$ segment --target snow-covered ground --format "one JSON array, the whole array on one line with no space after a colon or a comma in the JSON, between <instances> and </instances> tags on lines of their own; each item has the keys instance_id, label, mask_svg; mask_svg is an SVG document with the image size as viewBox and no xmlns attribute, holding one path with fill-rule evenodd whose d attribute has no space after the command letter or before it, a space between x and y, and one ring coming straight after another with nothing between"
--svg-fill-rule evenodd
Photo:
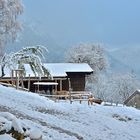
<instances>
[{"instance_id":1,"label":"snow-covered ground","mask_svg":"<svg viewBox=\"0 0 140 140\"><path fill-rule=\"evenodd\" d=\"M97 105L89 106L85 103L79 104L79 102L74 102L72 105L68 102L62 101L64 102L55 102L48 99L40 96L34 93L25 92L16 90L11 88L0 86L0 112L9 112L16 116L21 125L27 128L30 128L30 130L35 131L31 134L39 133L36 131L42 131L44 140L139 140L140 136L140 111L134 108L128 107L121 107ZM2 140L1 137L5 138L10 139L8 134L0 136L0 140ZM1 118L3 113L0 113Z\"/></svg>"}]
</instances>

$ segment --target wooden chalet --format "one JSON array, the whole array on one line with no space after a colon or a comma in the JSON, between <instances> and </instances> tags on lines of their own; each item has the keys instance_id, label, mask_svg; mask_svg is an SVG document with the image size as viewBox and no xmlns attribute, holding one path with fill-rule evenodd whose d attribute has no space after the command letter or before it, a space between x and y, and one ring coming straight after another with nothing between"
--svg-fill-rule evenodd
<instances>
[{"instance_id":1,"label":"wooden chalet","mask_svg":"<svg viewBox=\"0 0 140 140\"><path fill-rule=\"evenodd\" d=\"M140 90L136 90L130 97L129 96L127 100L126 98L126 101L124 103L125 105L134 107L140 109Z\"/></svg>"},{"instance_id":2,"label":"wooden chalet","mask_svg":"<svg viewBox=\"0 0 140 140\"><path fill-rule=\"evenodd\" d=\"M37 88L35 84L33 83L38 82L54 82L59 84L57 85L48 86L44 85L40 86L40 90L43 90L47 92L47 90L50 90L50 92L53 88L58 91L69 91L70 87L73 91L84 91L85 89L86 76L91 74L93 71L89 65L85 63L45 63L44 65L49 71L52 77L52 79L50 79L47 77L41 77L41 79L38 77L36 77L30 68L30 67L27 63L25 66L26 76L20 76L17 80L17 76L15 75L19 74L20 75L21 71L19 70L14 70L11 74L11 71L6 70L6 74L1 80L0 78L0 82L3 82L9 84L17 84L15 83L18 79L19 83L21 84L18 86L21 86L26 89L29 89L29 91L34 92L35 92ZM20 81L23 81L22 84Z\"/></svg>"}]
</instances>

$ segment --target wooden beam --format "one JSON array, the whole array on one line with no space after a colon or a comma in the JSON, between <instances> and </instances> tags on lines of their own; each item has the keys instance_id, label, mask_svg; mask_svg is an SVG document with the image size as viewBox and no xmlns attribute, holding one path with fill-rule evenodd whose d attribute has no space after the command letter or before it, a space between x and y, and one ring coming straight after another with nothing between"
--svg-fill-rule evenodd
<instances>
[{"instance_id":1,"label":"wooden beam","mask_svg":"<svg viewBox=\"0 0 140 140\"><path fill-rule=\"evenodd\" d=\"M28 91L30 91L30 75L29 73L28 85Z\"/></svg>"},{"instance_id":2,"label":"wooden beam","mask_svg":"<svg viewBox=\"0 0 140 140\"><path fill-rule=\"evenodd\" d=\"M19 84L19 80L18 76L17 71L15 71L16 79L16 89L18 89Z\"/></svg>"},{"instance_id":3,"label":"wooden beam","mask_svg":"<svg viewBox=\"0 0 140 140\"><path fill-rule=\"evenodd\" d=\"M55 92L57 92L57 85L55 85ZM54 81L57 83L57 80Z\"/></svg>"},{"instance_id":4,"label":"wooden beam","mask_svg":"<svg viewBox=\"0 0 140 140\"><path fill-rule=\"evenodd\" d=\"M60 79L60 91L62 91L62 79Z\"/></svg>"}]
</instances>

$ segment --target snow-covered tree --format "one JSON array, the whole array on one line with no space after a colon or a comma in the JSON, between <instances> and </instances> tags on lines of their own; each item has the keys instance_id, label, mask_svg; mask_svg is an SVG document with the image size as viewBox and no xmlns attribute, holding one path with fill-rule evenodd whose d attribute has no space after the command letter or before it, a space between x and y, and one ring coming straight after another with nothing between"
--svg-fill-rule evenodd
<instances>
[{"instance_id":1,"label":"snow-covered tree","mask_svg":"<svg viewBox=\"0 0 140 140\"><path fill-rule=\"evenodd\" d=\"M112 86L112 93L115 93L113 94L112 94L112 98L114 98L117 102L121 102L122 103L137 89L140 85L140 84L136 79L131 73L128 73L124 74L115 74L110 78L110 82Z\"/></svg>"},{"instance_id":2,"label":"snow-covered tree","mask_svg":"<svg viewBox=\"0 0 140 140\"><path fill-rule=\"evenodd\" d=\"M5 46L5 45L9 40L13 40L16 39L17 34L21 29L21 25L18 19L17 19L19 15L23 12L23 6L21 2L21 0L0 0L0 56L4 55L3 54L3 50Z\"/></svg>"},{"instance_id":3,"label":"snow-covered tree","mask_svg":"<svg viewBox=\"0 0 140 140\"><path fill-rule=\"evenodd\" d=\"M109 85L108 81L109 81L108 77L105 76L107 75L101 74L100 74L98 78L98 79L99 80L94 83L92 83L88 81L86 83L86 90L88 90L92 91L93 96L97 98L99 98L103 100L107 100L108 93L107 95L107 93L109 89Z\"/></svg>"},{"instance_id":4,"label":"snow-covered tree","mask_svg":"<svg viewBox=\"0 0 140 140\"><path fill-rule=\"evenodd\" d=\"M120 74L114 73L116 74L106 75L100 75L99 80L91 86L92 85L88 85L88 87L90 87L95 97L103 99L105 101L109 101L117 103L123 103L138 87L139 89L140 84L138 80L136 80L136 76L135 78L132 74L129 73L123 74L118 73Z\"/></svg>"},{"instance_id":5,"label":"snow-covered tree","mask_svg":"<svg viewBox=\"0 0 140 140\"><path fill-rule=\"evenodd\" d=\"M40 76L38 77L45 76L50 76L50 74L47 69L43 66L41 59L41 58L45 57L43 55L44 51L48 51L47 50L44 46L38 45L36 46L26 47L19 51L15 53L12 52L8 54L5 54L1 60L1 61L0 65L1 63L2 78L5 74L4 73L4 68L6 67L10 69L11 70L18 69L16 68L25 70L24 64L29 64L31 68L35 75L36 76Z\"/></svg>"},{"instance_id":6,"label":"snow-covered tree","mask_svg":"<svg viewBox=\"0 0 140 140\"><path fill-rule=\"evenodd\" d=\"M67 62L76 63L88 63L94 71L94 76L93 74L94 80L97 80L98 74L101 71L106 69L107 65L108 65L107 60L105 56L105 52L103 48L100 44L82 44L84 43L80 44L74 47L69 50L68 51L66 54L66 60Z\"/></svg>"}]
</instances>

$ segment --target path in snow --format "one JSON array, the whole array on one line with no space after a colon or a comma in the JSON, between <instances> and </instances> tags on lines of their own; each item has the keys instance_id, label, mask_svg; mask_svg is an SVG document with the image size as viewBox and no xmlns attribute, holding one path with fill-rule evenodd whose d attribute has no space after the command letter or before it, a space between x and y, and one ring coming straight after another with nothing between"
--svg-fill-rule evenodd
<instances>
[{"instance_id":1,"label":"path in snow","mask_svg":"<svg viewBox=\"0 0 140 140\"><path fill-rule=\"evenodd\" d=\"M77 138L77 140L84 140L84 138L76 133L72 132L68 130L66 130L60 127L53 125L50 124L40 120L32 117L28 115L22 114L21 112L17 112L17 110L14 110L10 108L8 108L4 106L0 106L0 112L8 112L14 115L18 118L26 119L32 121L32 122L36 122L38 125L38 123L42 125L43 126L47 127L47 128L55 130L59 132L60 133L65 133L65 134L70 136L73 137ZM38 112L44 113L44 112L52 115L56 114L58 115L61 113L59 112L58 112L52 109L53 110L41 110ZM61 114L62 116L62 113Z\"/></svg>"}]
</instances>

